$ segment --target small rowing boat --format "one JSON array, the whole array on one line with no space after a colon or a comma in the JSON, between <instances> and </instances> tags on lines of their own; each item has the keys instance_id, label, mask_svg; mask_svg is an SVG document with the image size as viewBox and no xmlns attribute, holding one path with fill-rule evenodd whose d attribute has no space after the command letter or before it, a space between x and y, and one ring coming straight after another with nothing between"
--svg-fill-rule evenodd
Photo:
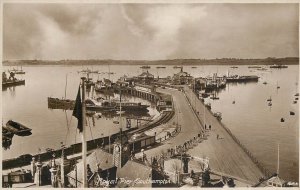
<instances>
[{"instance_id":1,"label":"small rowing boat","mask_svg":"<svg viewBox=\"0 0 300 190\"><path fill-rule=\"evenodd\" d=\"M9 131L19 136L28 136L32 134L31 131L32 129L29 128L20 123L10 120L6 123L6 126L4 128Z\"/></svg>"}]
</instances>

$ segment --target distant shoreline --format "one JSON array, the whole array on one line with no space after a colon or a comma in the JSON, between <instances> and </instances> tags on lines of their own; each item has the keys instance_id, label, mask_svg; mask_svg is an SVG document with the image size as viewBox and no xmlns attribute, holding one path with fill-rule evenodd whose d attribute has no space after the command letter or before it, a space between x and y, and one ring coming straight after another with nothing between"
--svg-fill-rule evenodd
<instances>
[{"instance_id":1,"label":"distant shoreline","mask_svg":"<svg viewBox=\"0 0 300 190\"><path fill-rule=\"evenodd\" d=\"M271 65L275 64L292 65L299 65L299 57L288 57L286 58L276 58L254 59L237 59L233 58L211 59L183 59L161 60L61 60L57 61L45 60L27 60L3 61L2 64L4 66L10 66L33 65L90 65L176 65L189 66L212 65Z\"/></svg>"}]
</instances>

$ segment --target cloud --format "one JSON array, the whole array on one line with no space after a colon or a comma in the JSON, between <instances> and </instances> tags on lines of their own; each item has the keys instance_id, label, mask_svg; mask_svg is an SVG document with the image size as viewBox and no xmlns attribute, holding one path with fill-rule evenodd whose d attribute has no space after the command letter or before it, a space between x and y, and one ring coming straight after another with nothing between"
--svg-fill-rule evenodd
<instances>
[{"instance_id":1,"label":"cloud","mask_svg":"<svg viewBox=\"0 0 300 190\"><path fill-rule=\"evenodd\" d=\"M4 5L3 51L4 59L155 59L237 57L246 58L298 56L298 4L23 4L11 3Z\"/></svg>"}]
</instances>

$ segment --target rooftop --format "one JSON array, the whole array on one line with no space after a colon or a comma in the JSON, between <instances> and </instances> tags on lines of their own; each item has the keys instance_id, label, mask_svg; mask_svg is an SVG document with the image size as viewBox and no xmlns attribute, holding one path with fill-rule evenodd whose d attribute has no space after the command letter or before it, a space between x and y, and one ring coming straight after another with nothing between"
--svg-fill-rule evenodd
<instances>
[{"instance_id":1,"label":"rooftop","mask_svg":"<svg viewBox=\"0 0 300 190\"><path fill-rule=\"evenodd\" d=\"M144 72L137 77L141 78L154 78L154 75L150 73L147 71L145 72Z\"/></svg>"}]
</instances>

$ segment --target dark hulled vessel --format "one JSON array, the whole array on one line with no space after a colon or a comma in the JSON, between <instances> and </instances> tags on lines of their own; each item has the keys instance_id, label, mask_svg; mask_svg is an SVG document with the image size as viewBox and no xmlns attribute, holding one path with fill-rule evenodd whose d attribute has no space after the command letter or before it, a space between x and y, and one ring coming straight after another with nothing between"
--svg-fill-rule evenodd
<instances>
[{"instance_id":1,"label":"dark hulled vessel","mask_svg":"<svg viewBox=\"0 0 300 190\"><path fill-rule=\"evenodd\" d=\"M230 76L226 78L226 82L257 82L259 78L258 76L254 75L245 76L233 75L235 76Z\"/></svg>"}]
</instances>

